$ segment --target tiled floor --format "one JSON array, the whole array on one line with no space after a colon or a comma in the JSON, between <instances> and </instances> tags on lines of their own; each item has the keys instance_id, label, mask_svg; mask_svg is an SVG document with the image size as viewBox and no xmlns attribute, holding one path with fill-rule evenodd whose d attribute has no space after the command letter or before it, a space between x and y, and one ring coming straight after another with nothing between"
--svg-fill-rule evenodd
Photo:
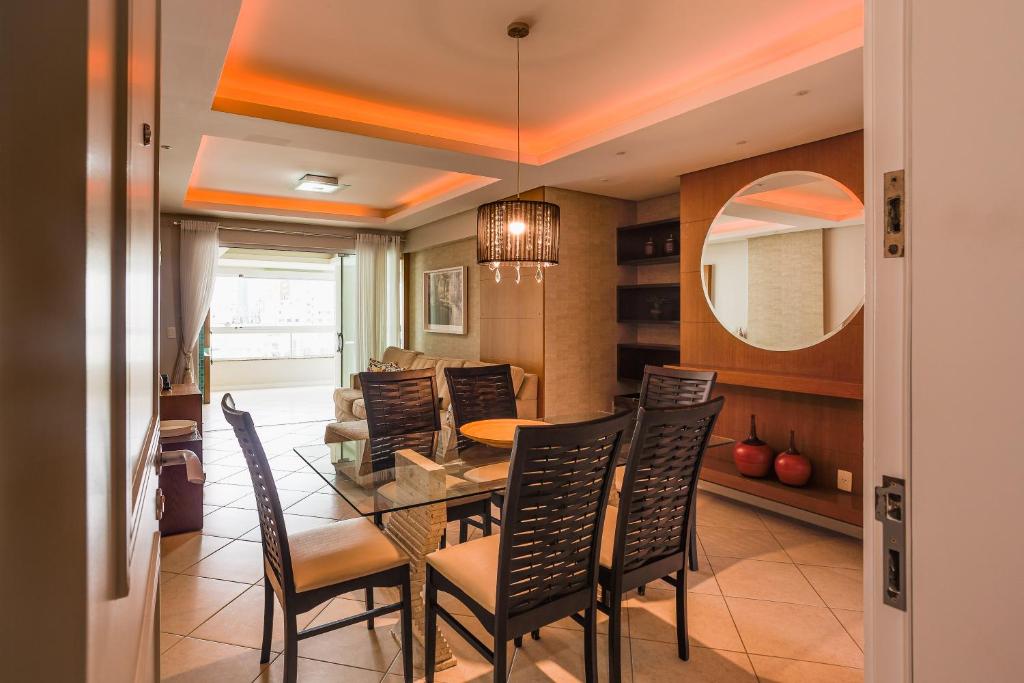
<instances>
[{"instance_id":1,"label":"tiled floor","mask_svg":"<svg viewBox=\"0 0 1024 683\"><path fill-rule=\"evenodd\" d=\"M690 575L688 604L692 655L688 663L676 659L673 598L667 585L651 586L644 597L632 594L623 607L623 680L638 681L862 681L861 549L858 541L701 492L698 503L700 573ZM282 674L280 619L276 624L272 660L269 666L259 666L263 595L258 523L247 473L231 432L211 430L209 422L204 446L209 478L205 491L206 513L203 532L165 538L162 543L161 664L164 681L280 681ZM398 619L384 617L373 632L358 625L300 642L299 681L400 682L401 658L390 628ZM321 443L324 421L262 427L259 431L279 483L288 530L306 529L352 515L346 505L301 471L304 464L292 455L292 445ZM511 657L511 681L582 681L582 641L578 626L567 620L543 631L541 641L529 641ZM448 632L460 665L438 675L438 681L490 681L491 669L464 641ZM360 609L360 592L336 600L304 616L298 627L329 621ZM600 635L602 681L607 679L605 653L607 638ZM238 406L249 408L239 391ZM482 634L472 618L466 624ZM452 612L469 614L452 603Z\"/></svg>"}]
</instances>

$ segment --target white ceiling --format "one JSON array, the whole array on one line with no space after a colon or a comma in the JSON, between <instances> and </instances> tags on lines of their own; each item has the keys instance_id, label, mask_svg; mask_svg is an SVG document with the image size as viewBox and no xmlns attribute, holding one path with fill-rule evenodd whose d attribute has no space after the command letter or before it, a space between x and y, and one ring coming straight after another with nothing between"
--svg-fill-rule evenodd
<instances>
[{"instance_id":1,"label":"white ceiling","mask_svg":"<svg viewBox=\"0 0 1024 683\"><path fill-rule=\"evenodd\" d=\"M534 28L522 43L524 146L523 186L550 185L639 200L678 189L677 174L857 129L862 125L860 0L532 0L525 2L460 0L432 3L367 3L359 1L177 0L163 4L163 94L161 143L161 195L163 209L405 230L514 192L514 42L503 34L509 20L528 19ZM303 198L294 189L296 175L320 171L341 176L351 189L309 199L387 209L376 216L245 205L244 196ZM187 201L189 188L237 193L243 199L216 203Z\"/></svg>"}]
</instances>

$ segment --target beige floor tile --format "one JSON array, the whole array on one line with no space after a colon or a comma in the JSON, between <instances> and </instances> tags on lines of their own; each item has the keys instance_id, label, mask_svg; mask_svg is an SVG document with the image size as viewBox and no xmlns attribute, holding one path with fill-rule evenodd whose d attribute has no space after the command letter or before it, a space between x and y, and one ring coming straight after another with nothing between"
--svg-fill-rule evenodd
<instances>
[{"instance_id":1,"label":"beige floor tile","mask_svg":"<svg viewBox=\"0 0 1024 683\"><path fill-rule=\"evenodd\" d=\"M265 666L259 663L260 651L222 643L186 638L161 656L161 681L175 683L209 683L213 681L220 683L249 683L261 673Z\"/></svg>"},{"instance_id":2,"label":"beige floor tile","mask_svg":"<svg viewBox=\"0 0 1024 683\"><path fill-rule=\"evenodd\" d=\"M708 556L783 562L791 561L773 535L766 530L756 530L719 527L700 527L697 532L701 543Z\"/></svg>"},{"instance_id":3,"label":"beige floor tile","mask_svg":"<svg viewBox=\"0 0 1024 683\"><path fill-rule=\"evenodd\" d=\"M719 496L699 490L697 500L697 514L696 518L698 526L708 526L743 529L762 530L766 528L756 509L750 506Z\"/></svg>"},{"instance_id":4,"label":"beige floor tile","mask_svg":"<svg viewBox=\"0 0 1024 683\"><path fill-rule=\"evenodd\" d=\"M236 539L182 572L186 574L247 583L252 583L259 580L264 575L262 547L260 543L241 540Z\"/></svg>"},{"instance_id":5,"label":"beige floor tile","mask_svg":"<svg viewBox=\"0 0 1024 683\"><path fill-rule=\"evenodd\" d=\"M203 522L203 533L228 538L236 538L242 536L259 525L259 519L255 510L251 510L227 507L223 507L205 516Z\"/></svg>"},{"instance_id":6,"label":"beige floor tile","mask_svg":"<svg viewBox=\"0 0 1024 683\"><path fill-rule=\"evenodd\" d=\"M460 636L455 633L449 626L439 619L440 629L447 640L457 661L456 666L436 673L435 680L439 683L490 683L493 679L493 666L488 662ZM493 640L474 617L463 618L459 620L468 630L485 643L491 644ZM418 646L414 648L414 664L415 680L421 683L424 679L423 674L422 647ZM400 654L395 658L388 672L389 676L401 676L403 669L403 660ZM516 653L513 643L509 642L507 646L507 662L510 669L513 664Z\"/></svg>"},{"instance_id":7,"label":"beige floor tile","mask_svg":"<svg viewBox=\"0 0 1024 683\"><path fill-rule=\"evenodd\" d=\"M319 517L336 520L351 519L358 516L356 510L342 499L337 493L313 493L287 507L287 512L291 514Z\"/></svg>"},{"instance_id":8,"label":"beige floor tile","mask_svg":"<svg viewBox=\"0 0 1024 683\"><path fill-rule=\"evenodd\" d=\"M290 513L284 513L285 527L289 533L295 533L333 523L334 520L323 518L288 514ZM246 540L258 542L261 541L261 529L257 526L241 537L242 540Z\"/></svg>"},{"instance_id":9,"label":"beige floor tile","mask_svg":"<svg viewBox=\"0 0 1024 683\"><path fill-rule=\"evenodd\" d=\"M253 492L251 485L247 486L243 486L221 483L210 483L204 486L203 497L204 504L221 506L234 502L245 496L252 498Z\"/></svg>"},{"instance_id":10,"label":"beige floor tile","mask_svg":"<svg viewBox=\"0 0 1024 683\"><path fill-rule=\"evenodd\" d=\"M301 472L294 472L282 477L275 477L278 488L282 490L291 490L312 492L316 492L326 487L326 482L316 473L309 471L303 471Z\"/></svg>"},{"instance_id":11,"label":"beige floor tile","mask_svg":"<svg viewBox=\"0 0 1024 683\"><path fill-rule=\"evenodd\" d=\"M725 598L748 653L782 657L857 668L863 667L863 656L861 651L830 610L826 608L737 598Z\"/></svg>"},{"instance_id":12,"label":"beige floor tile","mask_svg":"<svg viewBox=\"0 0 1024 683\"><path fill-rule=\"evenodd\" d=\"M775 536L794 563L801 564L859 569L862 567L862 542L858 539L840 535L825 531L821 532L804 530L796 533L784 532L775 532Z\"/></svg>"},{"instance_id":13,"label":"beige floor tile","mask_svg":"<svg viewBox=\"0 0 1024 683\"><path fill-rule=\"evenodd\" d=\"M264 589L260 586L253 586L197 628L191 635L194 637L258 649L262 646L262 638L264 599ZM271 647L274 652L283 652L283 611L279 603L275 600L274 615L274 635ZM301 631L319 614L319 608L298 616L297 625ZM302 651L307 639L299 644L300 652Z\"/></svg>"},{"instance_id":14,"label":"beige floor tile","mask_svg":"<svg viewBox=\"0 0 1024 683\"><path fill-rule=\"evenodd\" d=\"M215 536L203 535L198 531L161 537L161 569L165 571L180 573L197 562L228 544L231 540Z\"/></svg>"},{"instance_id":15,"label":"beige floor tile","mask_svg":"<svg viewBox=\"0 0 1024 683\"><path fill-rule=\"evenodd\" d=\"M187 635L210 617L245 591L248 586L238 583L186 575L174 575L169 581L161 574L160 631L182 635Z\"/></svg>"},{"instance_id":16,"label":"beige floor tile","mask_svg":"<svg viewBox=\"0 0 1024 683\"><path fill-rule=\"evenodd\" d=\"M825 605L809 582L795 565L775 562L768 562L757 560L742 560L731 558L711 557L710 561L723 594L729 596L819 606Z\"/></svg>"},{"instance_id":17,"label":"beige floor tile","mask_svg":"<svg viewBox=\"0 0 1024 683\"><path fill-rule=\"evenodd\" d=\"M244 471L242 467L233 465L209 464L204 464L204 472L206 475L206 482L213 483L218 483L234 475ZM231 482L234 483L241 483L239 482Z\"/></svg>"},{"instance_id":18,"label":"beige floor tile","mask_svg":"<svg viewBox=\"0 0 1024 683\"><path fill-rule=\"evenodd\" d=\"M287 491L279 490L278 492L280 503L283 509L311 495L307 492L301 491ZM256 510L256 498L251 492L250 487L250 495L241 498L227 505L229 507Z\"/></svg>"},{"instance_id":19,"label":"beige floor tile","mask_svg":"<svg viewBox=\"0 0 1024 683\"><path fill-rule=\"evenodd\" d=\"M829 607L851 610L863 610L863 577L862 570L833 567L824 567L805 565L799 565L800 570Z\"/></svg>"},{"instance_id":20,"label":"beige floor tile","mask_svg":"<svg viewBox=\"0 0 1024 683\"><path fill-rule=\"evenodd\" d=\"M299 657L297 661L297 680L303 683L337 683L341 681L348 683L379 683L381 679L381 672L355 668L332 663ZM279 656L272 663L253 683L278 683L283 680L284 670L284 656Z\"/></svg>"},{"instance_id":21,"label":"beige floor tile","mask_svg":"<svg viewBox=\"0 0 1024 683\"><path fill-rule=\"evenodd\" d=\"M516 652L511 671L510 680L519 683L540 683L545 682L572 683L584 680L584 640L582 632L552 628L543 630L541 641L534 641L527 637L522 648ZM598 634L597 639L598 679L609 681L608 637ZM622 681L628 682L632 680L632 671L629 638L620 638Z\"/></svg>"},{"instance_id":22,"label":"beige floor tile","mask_svg":"<svg viewBox=\"0 0 1024 683\"><path fill-rule=\"evenodd\" d=\"M629 632L628 611L625 607L625 603L628 598L635 595L635 592L630 592L623 601L623 606L621 610L621 614L620 637L629 637ZM582 632L583 627L571 618L566 617L550 625L551 628L559 628ZM597 630L599 634L608 634L609 616L598 610L597 621Z\"/></svg>"},{"instance_id":23,"label":"beige floor tile","mask_svg":"<svg viewBox=\"0 0 1024 683\"><path fill-rule=\"evenodd\" d=\"M375 619L375 630L368 630L365 623L353 625L301 641L299 645L299 656L376 671L383 675L388 669L400 649L398 642L392 635L392 628L398 621L398 613ZM366 609L361 601L335 598L311 623L312 627L355 614Z\"/></svg>"},{"instance_id":24,"label":"beige floor tile","mask_svg":"<svg viewBox=\"0 0 1024 683\"><path fill-rule=\"evenodd\" d=\"M861 649L864 650L864 614L860 611L856 611L840 609L833 609L834 614Z\"/></svg>"},{"instance_id":25,"label":"beige floor tile","mask_svg":"<svg viewBox=\"0 0 1024 683\"><path fill-rule=\"evenodd\" d=\"M710 649L691 645L689 661L679 660L676 645L672 644L633 639L631 643L633 677L634 683L666 683L678 681L715 683L756 682L752 667L745 653Z\"/></svg>"},{"instance_id":26,"label":"beige floor tile","mask_svg":"<svg viewBox=\"0 0 1024 683\"><path fill-rule=\"evenodd\" d=\"M823 682L834 683L858 683L863 681L863 671L859 669L816 663L754 655L749 655L760 683L819 683Z\"/></svg>"},{"instance_id":27,"label":"beige floor tile","mask_svg":"<svg viewBox=\"0 0 1024 683\"><path fill-rule=\"evenodd\" d=\"M691 645L738 651L743 651L743 645L723 598L718 596L689 593L687 604L689 637ZM670 643L676 643L674 591L665 591L648 588L646 595L633 597L627 602L630 637Z\"/></svg>"},{"instance_id":28,"label":"beige floor tile","mask_svg":"<svg viewBox=\"0 0 1024 683\"><path fill-rule=\"evenodd\" d=\"M162 632L160 634L160 641L159 645L161 654L165 652L173 646L182 640L183 636Z\"/></svg>"},{"instance_id":29,"label":"beige floor tile","mask_svg":"<svg viewBox=\"0 0 1024 683\"><path fill-rule=\"evenodd\" d=\"M792 534L807 533L815 535L832 535L836 533L818 526L814 525L783 515L764 510L758 510L758 514L765 526L774 533L785 533Z\"/></svg>"}]
</instances>

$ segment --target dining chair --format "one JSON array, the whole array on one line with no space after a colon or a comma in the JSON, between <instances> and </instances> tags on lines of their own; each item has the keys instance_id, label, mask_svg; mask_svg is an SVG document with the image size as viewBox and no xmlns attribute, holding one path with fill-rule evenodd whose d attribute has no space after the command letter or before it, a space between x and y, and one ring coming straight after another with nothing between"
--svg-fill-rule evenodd
<instances>
[{"instance_id":1,"label":"dining chair","mask_svg":"<svg viewBox=\"0 0 1024 683\"><path fill-rule=\"evenodd\" d=\"M625 468L625 476L618 507L610 507L604 522L600 552L599 583L602 595L597 607L609 615L609 649L610 679L616 683L621 677L621 609L623 594L660 578L667 581L675 587L676 626L679 659L689 659L686 602L686 557L694 552L691 531L695 521L696 489L707 444L725 399L720 397L711 401L680 408L640 408Z\"/></svg>"},{"instance_id":2,"label":"dining chair","mask_svg":"<svg viewBox=\"0 0 1024 683\"><path fill-rule=\"evenodd\" d=\"M474 441L461 434L461 427L467 423L488 419L513 419L518 416L518 412L509 363L479 367L445 368L445 378L448 386L457 450L461 452L476 445ZM508 462L488 465L468 470L463 476L469 481L482 482L508 479ZM503 506L504 490L491 494L491 504L499 509Z\"/></svg>"},{"instance_id":3,"label":"dining chair","mask_svg":"<svg viewBox=\"0 0 1024 683\"><path fill-rule=\"evenodd\" d=\"M425 584L425 675L428 683L434 681L436 622L438 616L494 665L493 681L501 683L508 679L507 642L531 633L537 639L540 627L581 612L584 629L585 671L587 683L597 680L596 626L596 586L599 552L607 499L611 489L613 467L630 415L624 413L590 421L571 424L517 428L515 435L500 534L475 540L428 554ZM438 603L438 590L462 602L493 638L492 650Z\"/></svg>"},{"instance_id":4,"label":"dining chair","mask_svg":"<svg viewBox=\"0 0 1024 683\"><path fill-rule=\"evenodd\" d=\"M394 468L396 451L409 448L430 458L434 455L437 433L441 428L438 397L434 369L428 368L394 372L363 372L358 375L362 387L369 439L369 460L373 468L381 470ZM468 525L482 529L484 535L490 535L492 530L489 494L448 503L447 508L447 521L459 521L459 542L468 540ZM383 512L374 514L374 523L383 528ZM381 494L387 496L389 488L385 486L380 489ZM390 491L397 491L397 486L391 486ZM446 545L446 533L441 542Z\"/></svg>"},{"instance_id":5,"label":"dining chair","mask_svg":"<svg viewBox=\"0 0 1024 683\"><path fill-rule=\"evenodd\" d=\"M705 402L709 400L717 378L717 371L695 371L647 365L644 370L639 400L639 407L655 408L681 407ZM699 567L697 552L693 552L689 558L690 571L698 571ZM696 522L691 529L691 547L696 549ZM621 468L616 479L616 490L621 492Z\"/></svg>"},{"instance_id":6,"label":"dining chair","mask_svg":"<svg viewBox=\"0 0 1024 683\"><path fill-rule=\"evenodd\" d=\"M288 534L273 474L250 414L237 409L231 394L225 394L221 403L223 414L233 429L247 464L255 495L263 548L265 603L260 664L268 664L273 633L275 597L284 612L284 680L288 683L296 682L298 641L364 621L371 630L374 618L401 610L402 652L405 681L413 681L412 632L412 605L409 558L372 523L363 517L341 521L293 534ZM367 609L357 614L301 631L297 630L297 618L336 597L360 589L365 591ZM400 587L402 601L374 608L372 599L374 587Z\"/></svg>"}]
</instances>

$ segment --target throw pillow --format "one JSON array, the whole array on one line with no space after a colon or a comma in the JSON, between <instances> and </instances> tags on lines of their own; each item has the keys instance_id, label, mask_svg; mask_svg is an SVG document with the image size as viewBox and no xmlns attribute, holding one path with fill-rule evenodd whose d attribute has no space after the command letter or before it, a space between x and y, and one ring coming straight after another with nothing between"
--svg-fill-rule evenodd
<instances>
[{"instance_id":1,"label":"throw pillow","mask_svg":"<svg viewBox=\"0 0 1024 683\"><path fill-rule=\"evenodd\" d=\"M371 358L369 361L368 372L397 372L405 369L392 362L387 362L381 361Z\"/></svg>"}]
</instances>

